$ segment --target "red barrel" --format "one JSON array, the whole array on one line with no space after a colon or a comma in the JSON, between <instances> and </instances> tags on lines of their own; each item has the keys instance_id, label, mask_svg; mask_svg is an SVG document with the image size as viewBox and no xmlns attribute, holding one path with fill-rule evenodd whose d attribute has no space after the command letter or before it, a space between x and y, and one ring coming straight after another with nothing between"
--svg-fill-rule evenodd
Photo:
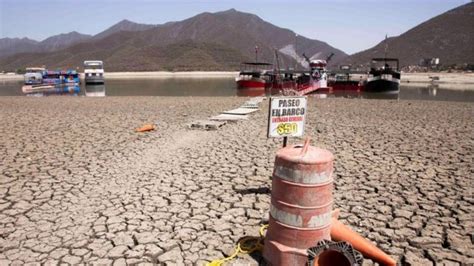
<instances>
[{"instance_id":1,"label":"red barrel","mask_svg":"<svg viewBox=\"0 0 474 266\"><path fill-rule=\"evenodd\" d=\"M309 146L309 140L303 145L295 145L280 149L276 155L272 183L270 214L269 226L266 234L263 255L269 265L304 265L307 261L307 249L314 246L322 239L330 240L331 215L333 200L333 154L327 150Z\"/></svg>"}]
</instances>

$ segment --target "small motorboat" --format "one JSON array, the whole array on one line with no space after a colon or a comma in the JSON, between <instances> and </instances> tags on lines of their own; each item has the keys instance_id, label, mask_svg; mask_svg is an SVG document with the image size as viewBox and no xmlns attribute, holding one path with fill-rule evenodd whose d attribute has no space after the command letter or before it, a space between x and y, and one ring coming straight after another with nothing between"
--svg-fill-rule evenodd
<instances>
[{"instance_id":1,"label":"small motorboat","mask_svg":"<svg viewBox=\"0 0 474 266\"><path fill-rule=\"evenodd\" d=\"M84 61L84 76L85 84L104 84L104 73L103 62L98 60L88 60Z\"/></svg>"}]
</instances>

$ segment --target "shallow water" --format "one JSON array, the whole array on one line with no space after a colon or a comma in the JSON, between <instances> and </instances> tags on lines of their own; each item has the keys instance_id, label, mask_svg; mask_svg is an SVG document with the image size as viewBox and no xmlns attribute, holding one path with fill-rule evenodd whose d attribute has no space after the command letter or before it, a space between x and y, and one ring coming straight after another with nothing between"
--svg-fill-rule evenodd
<instances>
[{"instance_id":1,"label":"shallow water","mask_svg":"<svg viewBox=\"0 0 474 266\"><path fill-rule=\"evenodd\" d=\"M237 90L233 78L215 78L211 79L191 78L149 79L121 79L107 80L105 85L93 85L95 86L81 84L79 92L71 91L70 93L58 92L46 94L34 94L30 96L66 95L99 97L104 96L257 96L266 93L260 90ZM474 84L467 86L467 89L451 88L444 84L442 88L435 84L418 85L414 86L410 84L402 84L399 93L372 93L349 91L323 92L312 94L312 96L322 98L334 97L357 98L380 99L424 100L460 101L469 102L474 102ZM26 95L21 91L22 81L0 81L0 96L21 96Z\"/></svg>"}]
</instances>

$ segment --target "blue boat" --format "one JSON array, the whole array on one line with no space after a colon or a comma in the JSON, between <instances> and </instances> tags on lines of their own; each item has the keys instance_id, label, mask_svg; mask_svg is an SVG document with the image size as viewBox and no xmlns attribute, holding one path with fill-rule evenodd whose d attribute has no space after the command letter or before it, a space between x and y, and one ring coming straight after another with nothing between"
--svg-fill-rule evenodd
<instances>
[{"instance_id":1,"label":"blue boat","mask_svg":"<svg viewBox=\"0 0 474 266\"><path fill-rule=\"evenodd\" d=\"M69 70L65 71L65 73L62 72L62 73L64 77L64 83L67 84L80 84L80 80L79 73L75 70Z\"/></svg>"},{"instance_id":2,"label":"blue boat","mask_svg":"<svg viewBox=\"0 0 474 266\"><path fill-rule=\"evenodd\" d=\"M44 72L43 77L43 84L49 84L53 85L62 84L80 84L80 78L78 73L74 70L70 70L64 71L60 70L54 71L49 71L49 70Z\"/></svg>"}]
</instances>

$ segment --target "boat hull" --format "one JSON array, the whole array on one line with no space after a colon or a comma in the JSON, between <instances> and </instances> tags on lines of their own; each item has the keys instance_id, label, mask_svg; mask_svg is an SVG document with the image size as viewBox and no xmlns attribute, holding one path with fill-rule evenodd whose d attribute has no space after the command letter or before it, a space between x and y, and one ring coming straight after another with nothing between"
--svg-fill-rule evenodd
<instances>
[{"instance_id":1,"label":"boat hull","mask_svg":"<svg viewBox=\"0 0 474 266\"><path fill-rule=\"evenodd\" d=\"M362 90L363 86L357 81L337 81L333 82L329 82L329 87L332 89L330 90L339 91L358 91Z\"/></svg>"},{"instance_id":2,"label":"boat hull","mask_svg":"<svg viewBox=\"0 0 474 266\"><path fill-rule=\"evenodd\" d=\"M256 88L264 89L266 85L266 81L262 79L239 79L236 81L239 89L258 89Z\"/></svg>"},{"instance_id":3,"label":"boat hull","mask_svg":"<svg viewBox=\"0 0 474 266\"><path fill-rule=\"evenodd\" d=\"M284 95L288 94L289 95L298 95L302 96L316 91L323 88L327 88L327 83L320 80L311 80L307 82L303 82L301 83L294 80L292 81L277 81L272 84L272 92L281 91Z\"/></svg>"},{"instance_id":4,"label":"boat hull","mask_svg":"<svg viewBox=\"0 0 474 266\"><path fill-rule=\"evenodd\" d=\"M84 78L85 84L104 84L104 80L103 76L87 76Z\"/></svg>"},{"instance_id":5,"label":"boat hull","mask_svg":"<svg viewBox=\"0 0 474 266\"><path fill-rule=\"evenodd\" d=\"M382 79L379 79L375 80L368 80L364 87L364 91L369 92L395 92L399 91L399 83L398 81Z\"/></svg>"}]
</instances>

